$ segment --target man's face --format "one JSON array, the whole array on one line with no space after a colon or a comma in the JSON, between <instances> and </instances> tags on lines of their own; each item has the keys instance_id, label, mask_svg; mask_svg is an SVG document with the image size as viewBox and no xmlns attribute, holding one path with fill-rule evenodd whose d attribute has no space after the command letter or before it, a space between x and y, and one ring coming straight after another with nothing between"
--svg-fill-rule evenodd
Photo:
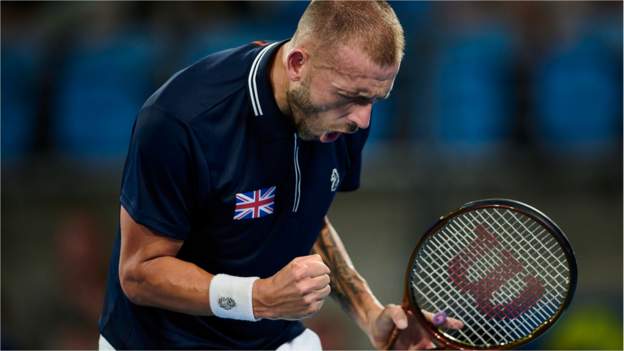
<instances>
[{"instance_id":1,"label":"man's face","mask_svg":"<svg viewBox=\"0 0 624 351\"><path fill-rule=\"evenodd\" d=\"M362 128L369 128L372 105L376 100L388 97L398 70L399 66L381 67L371 62L365 54L356 49L348 47L341 47L334 53L332 61L324 61L322 57L316 57L309 61L307 69L303 72L301 81L291 85L287 93L288 100L299 136L304 140L319 140L326 143L336 141L343 133L353 133Z\"/></svg>"}]
</instances>

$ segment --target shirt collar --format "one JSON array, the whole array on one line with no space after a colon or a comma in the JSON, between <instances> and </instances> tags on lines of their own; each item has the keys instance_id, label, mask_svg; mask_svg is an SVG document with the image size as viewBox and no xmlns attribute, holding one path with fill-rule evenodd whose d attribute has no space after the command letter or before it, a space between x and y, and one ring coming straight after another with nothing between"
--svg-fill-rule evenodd
<instances>
[{"instance_id":1,"label":"shirt collar","mask_svg":"<svg viewBox=\"0 0 624 351\"><path fill-rule=\"evenodd\" d=\"M263 47L256 55L253 61L248 77L248 89L254 117L252 117L261 130L264 135L270 138L279 138L286 137L291 138L295 130L291 117L282 114L275 100L270 80L270 65L271 59L277 52L280 46L289 40L289 39L272 43Z\"/></svg>"}]
</instances>

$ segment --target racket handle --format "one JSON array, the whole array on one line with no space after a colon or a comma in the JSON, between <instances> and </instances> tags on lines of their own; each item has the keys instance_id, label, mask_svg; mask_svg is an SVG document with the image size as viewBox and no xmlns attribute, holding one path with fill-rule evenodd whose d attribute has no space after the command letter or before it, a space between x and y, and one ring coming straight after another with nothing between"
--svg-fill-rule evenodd
<instances>
[{"instance_id":1,"label":"racket handle","mask_svg":"<svg viewBox=\"0 0 624 351\"><path fill-rule=\"evenodd\" d=\"M391 333L387 343L386 344L383 349L386 350L391 350L395 343L398 337L400 330L395 326L392 331L392 333Z\"/></svg>"}]
</instances>

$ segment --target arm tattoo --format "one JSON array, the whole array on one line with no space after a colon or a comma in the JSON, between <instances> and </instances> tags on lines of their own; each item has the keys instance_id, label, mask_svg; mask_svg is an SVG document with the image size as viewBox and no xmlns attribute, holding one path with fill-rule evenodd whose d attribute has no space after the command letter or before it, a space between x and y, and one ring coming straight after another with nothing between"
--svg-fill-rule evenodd
<instances>
[{"instance_id":1,"label":"arm tattoo","mask_svg":"<svg viewBox=\"0 0 624 351\"><path fill-rule=\"evenodd\" d=\"M327 218L325 218L325 224L320 233L313 247L312 252L320 255L325 263L331 270L330 277L331 281L330 284L332 291L331 295L339 302L341 306L348 314L352 316L361 327L365 326L367 322L367 312L371 304L380 304L371 292L366 282L355 269L341 240Z\"/></svg>"}]
</instances>

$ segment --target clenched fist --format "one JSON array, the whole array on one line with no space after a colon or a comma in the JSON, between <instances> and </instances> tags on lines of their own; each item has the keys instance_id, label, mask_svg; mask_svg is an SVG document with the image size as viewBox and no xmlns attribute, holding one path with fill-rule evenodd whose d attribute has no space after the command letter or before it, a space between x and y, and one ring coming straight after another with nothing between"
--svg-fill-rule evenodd
<instances>
[{"instance_id":1,"label":"clenched fist","mask_svg":"<svg viewBox=\"0 0 624 351\"><path fill-rule=\"evenodd\" d=\"M298 320L308 317L319 311L323 304L324 299L329 295L331 290L330 286L329 269L323 262L319 254L299 257L294 259L277 273L269 278L256 280L253 287L253 309L255 318Z\"/></svg>"}]
</instances>

